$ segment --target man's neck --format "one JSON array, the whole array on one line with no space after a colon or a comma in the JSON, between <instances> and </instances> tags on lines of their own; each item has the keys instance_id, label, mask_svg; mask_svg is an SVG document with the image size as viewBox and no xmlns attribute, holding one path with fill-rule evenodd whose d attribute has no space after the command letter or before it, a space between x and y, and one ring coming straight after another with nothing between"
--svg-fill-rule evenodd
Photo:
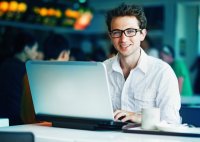
<instances>
[{"instance_id":1,"label":"man's neck","mask_svg":"<svg viewBox=\"0 0 200 142\"><path fill-rule=\"evenodd\" d=\"M136 53L130 56L126 57L124 57L120 56L120 65L122 69L125 79L127 78L131 70L135 68L136 67L140 57L141 53L141 49L140 49L136 52L134 52Z\"/></svg>"}]
</instances>

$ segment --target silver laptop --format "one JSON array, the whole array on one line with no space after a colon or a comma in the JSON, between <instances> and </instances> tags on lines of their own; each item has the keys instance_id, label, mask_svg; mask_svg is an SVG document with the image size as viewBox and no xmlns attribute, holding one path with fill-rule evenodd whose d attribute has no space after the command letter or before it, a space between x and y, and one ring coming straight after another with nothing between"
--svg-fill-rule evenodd
<instances>
[{"instance_id":1,"label":"silver laptop","mask_svg":"<svg viewBox=\"0 0 200 142\"><path fill-rule=\"evenodd\" d=\"M105 66L102 62L83 62L71 61L67 62L53 61L27 61L26 66L27 71L32 97L34 106L37 119L41 120L52 121L54 126L64 127L68 127L86 129L95 129L107 127L115 129L116 128L121 128L123 124L115 123L113 113L111 98L109 90L108 79Z\"/></svg>"}]
</instances>

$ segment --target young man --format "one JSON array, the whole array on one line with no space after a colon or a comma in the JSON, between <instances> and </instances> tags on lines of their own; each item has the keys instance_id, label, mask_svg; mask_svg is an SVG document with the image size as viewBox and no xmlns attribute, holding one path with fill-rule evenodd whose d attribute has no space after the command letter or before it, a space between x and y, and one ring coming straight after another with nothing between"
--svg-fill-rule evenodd
<instances>
[{"instance_id":1,"label":"young man","mask_svg":"<svg viewBox=\"0 0 200 142\"><path fill-rule=\"evenodd\" d=\"M147 33L146 27L147 21L144 12L142 8L138 6L132 5L121 4L120 6L112 10L108 11L106 19L107 24L110 38L115 48L118 52L118 54L112 58L109 59L104 62L106 66L109 80L115 118L116 120L122 118L122 121L141 122L141 113L142 108L155 107L160 108L161 114L161 121L164 120L170 123L180 123L180 119L179 110L181 105L180 102L180 97L177 78L170 66L166 63L156 58L147 55L140 46L140 42L144 40Z\"/></svg>"}]
</instances>

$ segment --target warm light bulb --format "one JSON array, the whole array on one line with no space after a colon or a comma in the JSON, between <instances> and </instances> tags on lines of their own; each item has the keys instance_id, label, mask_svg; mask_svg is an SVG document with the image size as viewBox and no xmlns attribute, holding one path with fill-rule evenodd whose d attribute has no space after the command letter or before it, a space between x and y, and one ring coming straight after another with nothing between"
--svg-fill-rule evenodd
<instances>
[{"instance_id":1,"label":"warm light bulb","mask_svg":"<svg viewBox=\"0 0 200 142\"><path fill-rule=\"evenodd\" d=\"M76 19L80 16L79 12L74 10L68 9L66 9L65 13L66 17L75 18Z\"/></svg>"},{"instance_id":2,"label":"warm light bulb","mask_svg":"<svg viewBox=\"0 0 200 142\"><path fill-rule=\"evenodd\" d=\"M50 16L54 16L55 14L55 10L53 8L49 8L47 11L47 15Z\"/></svg>"},{"instance_id":3,"label":"warm light bulb","mask_svg":"<svg viewBox=\"0 0 200 142\"><path fill-rule=\"evenodd\" d=\"M82 14L80 18L79 17L75 23L74 28L77 30L82 30L86 28L90 23L91 20L93 16L91 12L86 12Z\"/></svg>"},{"instance_id":4,"label":"warm light bulb","mask_svg":"<svg viewBox=\"0 0 200 142\"><path fill-rule=\"evenodd\" d=\"M0 10L3 12L6 12L8 10L9 4L7 1L2 1L0 6Z\"/></svg>"},{"instance_id":5,"label":"warm light bulb","mask_svg":"<svg viewBox=\"0 0 200 142\"><path fill-rule=\"evenodd\" d=\"M17 11L18 5L19 4L15 1L11 1L9 4L9 6L8 10L13 12Z\"/></svg>"},{"instance_id":6,"label":"warm light bulb","mask_svg":"<svg viewBox=\"0 0 200 142\"><path fill-rule=\"evenodd\" d=\"M27 9L27 4L22 2L18 4L18 8L17 8L19 12L25 12Z\"/></svg>"},{"instance_id":7,"label":"warm light bulb","mask_svg":"<svg viewBox=\"0 0 200 142\"><path fill-rule=\"evenodd\" d=\"M45 7L41 8L39 11L39 14L42 16L46 16L47 14L47 8L43 8Z\"/></svg>"},{"instance_id":8,"label":"warm light bulb","mask_svg":"<svg viewBox=\"0 0 200 142\"><path fill-rule=\"evenodd\" d=\"M59 9L55 11L55 16L58 18L60 18L62 15L61 9L60 11Z\"/></svg>"}]
</instances>

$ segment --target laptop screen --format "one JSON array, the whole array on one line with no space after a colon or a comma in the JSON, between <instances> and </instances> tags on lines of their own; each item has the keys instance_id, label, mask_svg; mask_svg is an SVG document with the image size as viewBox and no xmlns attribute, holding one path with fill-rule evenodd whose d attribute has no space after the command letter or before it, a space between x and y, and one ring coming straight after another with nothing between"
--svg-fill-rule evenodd
<instances>
[{"instance_id":1,"label":"laptop screen","mask_svg":"<svg viewBox=\"0 0 200 142\"><path fill-rule=\"evenodd\" d=\"M113 112L110 93L109 94L109 89L107 76L106 69L104 64L100 62L86 62L70 61L66 62L56 61L28 61L26 64L27 71L31 92L36 115L48 116L52 116L51 118L57 117L62 118L79 118L107 120L113 120Z\"/></svg>"}]
</instances>

